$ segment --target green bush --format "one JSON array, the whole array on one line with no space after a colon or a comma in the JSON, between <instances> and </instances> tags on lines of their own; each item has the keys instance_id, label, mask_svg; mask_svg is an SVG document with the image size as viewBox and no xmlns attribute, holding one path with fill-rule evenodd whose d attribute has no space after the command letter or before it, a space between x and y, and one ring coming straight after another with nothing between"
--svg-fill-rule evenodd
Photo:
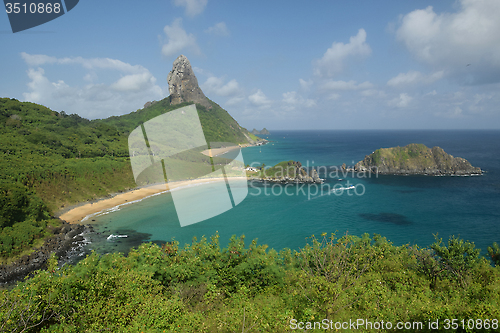
<instances>
[{"instance_id":1,"label":"green bush","mask_svg":"<svg viewBox=\"0 0 500 333\"><path fill-rule=\"evenodd\" d=\"M500 266L500 248L499 246L495 241L492 245L487 248L489 256L496 266Z\"/></svg>"},{"instance_id":2,"label":"green bush","mask_svg":"<svg viewBox=\"0 0 500 333\"><path fill-rule=\"evenodd\" d=\"M220 249L217 235L208 240L195 241L181 249L176 242L163 245L143 244L126 257L117 253L100 256L94 253L74 266L57 267L55 259L51 259L48 268L10 290L0 292L0 326L5 330L19 332L28 327L27 332L89 332L102 331L125 332L289 332L292 319L302 322L315 322L327 318L337 323L358 318L374 322L422 322L422 332L447 331L442 327L446 319L455 318L459 320L498 319L500 315L500 271L481 260L468 268L469 283L464 284L452 274L442 274L435 287L431 289L429 278L419 271L417 254L433 250L404 246L395 246L379 235L347 236L339 238L323 234L319 240L313 236L301 251L284 250L277 253L254 241L246 248L243 237L232 237L227 248ZM451 254L471 247L452 239L446 247ZM439 330L429 329L428 322L437 320L441 323ZM500 331L490 326L489 332ZM394 329L379 330L394 333ZM446 258L445 249L439 252ZM482 331L465 329L456 331ZM459 258L459 254L447 257ZM357 331L371 331L361 328Z\"/></svg>"}]
</instances>

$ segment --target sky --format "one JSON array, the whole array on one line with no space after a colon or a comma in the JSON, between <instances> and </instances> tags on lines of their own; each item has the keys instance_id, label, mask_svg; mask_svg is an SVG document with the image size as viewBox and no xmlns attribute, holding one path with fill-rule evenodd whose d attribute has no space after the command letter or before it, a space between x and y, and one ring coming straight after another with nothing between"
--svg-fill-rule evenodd
<instances>
[{"instance_id":1,"label":"sky","mask_svg":"<svg viewBox=\"0 0 500 333\"><path fill-rule=\"evenodd\" d=\"M12 33L6 13L0 15L0 96L38 103L55 110L93 119L126 114L141 108L147 101L160 100L169 95L167 77L174 60L182 53L189 59L205 95L223 107L244 127L251 129L431 129L500 129L500 0L384 1L268 1L190 0L110 1L82 0L71 11L52 21L22 32Z\"/></svg>"}]
</instances>

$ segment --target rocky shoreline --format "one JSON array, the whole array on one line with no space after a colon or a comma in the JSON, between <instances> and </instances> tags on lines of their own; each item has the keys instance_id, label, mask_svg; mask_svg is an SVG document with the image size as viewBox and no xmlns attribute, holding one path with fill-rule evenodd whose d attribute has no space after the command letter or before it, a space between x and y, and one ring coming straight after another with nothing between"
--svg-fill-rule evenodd
<instances>
[{"instance_id":1,"label":"rocky shoreline","mask_svg":"<svg viewBox=\"0 0 500 333\"><path fill-rule=\"evenodd\" d=\"M299 161L284 161L268 169L260 168L261 175L260 177L250 176L248 180L286 184L290 183L303 184L321 184L325 181L319 177L317 170L313 168L308 172Z\"/></svg>"},{"instance_id":2,"label":"rocky shoreline","mask_svg":"<svg viewBox=\"0 0 500 333\"><path fill-rule=\"evenodd\" d=\"M7 265L0 265L0 283L9 283L22 280L27 276L37 270L46 268L47 261L52 253L55 253L58 258L67 258L76 249L85 244L85 239L83 235L93 232L93 227L90 225L72 224L62 221L62 225L51 230L54 235L47 239L42 247L36 248L34 252L29 255L26 255Z\"/></svg>"}]
</instances>

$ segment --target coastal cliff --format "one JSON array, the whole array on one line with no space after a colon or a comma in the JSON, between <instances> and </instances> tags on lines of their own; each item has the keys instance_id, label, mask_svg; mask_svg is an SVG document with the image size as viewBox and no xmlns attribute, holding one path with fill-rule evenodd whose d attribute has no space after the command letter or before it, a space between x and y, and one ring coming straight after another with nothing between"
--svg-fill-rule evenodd
<instances>
[{"instance_id":1,"label":"coastal cliff","mask_svg":"<svg viewBox=\"0 0 500 333\"><path fill-rule=\"evenodd\" d=\"M459 157L454 157L446 153L442 148L438 147L429 148L422 144L410 144L404 147L382 148L377 150L360 161L355 165L354 170L358 172L365 172L369 171L381 174L408 175L478 175L482 174L482 170L478 167L473 167L466 159Z\"/></svg>"},{"instance_id":2,"label":"coastal cliff","mask_svg":"<svg viewBox=\"0 0 500 333\"><path fill-rule=\"evenodd\" d=\"M94 228L90 225L72 224L61 221L61 226L56 228L48 228L53 235L45 240L43 246L35 249L31 254L23 256L9 264L0 265L0 284L21 280L29 274L39 269L45 269L46 265L51 253L55 253L59 260L67 260L70 256L75 254L77 249L85 244L84 234L92 233Z\"/></svg>"}]
</instances>

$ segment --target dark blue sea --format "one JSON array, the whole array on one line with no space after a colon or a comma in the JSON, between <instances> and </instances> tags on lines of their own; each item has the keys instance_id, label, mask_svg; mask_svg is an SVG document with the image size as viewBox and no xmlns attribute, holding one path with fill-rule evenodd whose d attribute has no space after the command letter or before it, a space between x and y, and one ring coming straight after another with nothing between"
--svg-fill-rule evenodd
<instances>
[{"instance_id":1,"label":"dark blue sea","mask_svg":"<svg viewBox=\"0 0 500 333\"><path fill-rule=\"evenodd\" d=\"M270 166L285 160L300 161L304 166L315 167L326 181L323 186L315 188L284 186L251 182L247 198L234 208L209 220L181 228L175 210L171 195L167 193L121 207L114 212L97 217L96 228L100 234L94 236L89 248L102 253L113 251L127 252L130 247L145 242L165 242L175 239L182 244L191 242L193 237L211 236L218 232L223 247L232 235L245 235L247 243L254 239L277 250L285 248L298 249L305 245L307 236L335 232L340 236L346 233L353 235L380 234L396 245L415 244L424 247L433 243L435 233L446 241L451 234L473 242L485 255L487 246L500 241L500 131L475 130L351 131L326 131L272 131L267 146L243 148L244 164ZM380 147L404 146L410 143L423 143L429 147L438 146L453 156L466 158L471 164L487 171L481 176L458 177L408 176L382 176L361 178L351 174L345 175L335 172L343 163L350 167ZM331 191L334 187L345 188L351 185L356 186L355 190ZM129 237L105 240L111 234L121 234Z\"/></svg>"}]
</instances>

